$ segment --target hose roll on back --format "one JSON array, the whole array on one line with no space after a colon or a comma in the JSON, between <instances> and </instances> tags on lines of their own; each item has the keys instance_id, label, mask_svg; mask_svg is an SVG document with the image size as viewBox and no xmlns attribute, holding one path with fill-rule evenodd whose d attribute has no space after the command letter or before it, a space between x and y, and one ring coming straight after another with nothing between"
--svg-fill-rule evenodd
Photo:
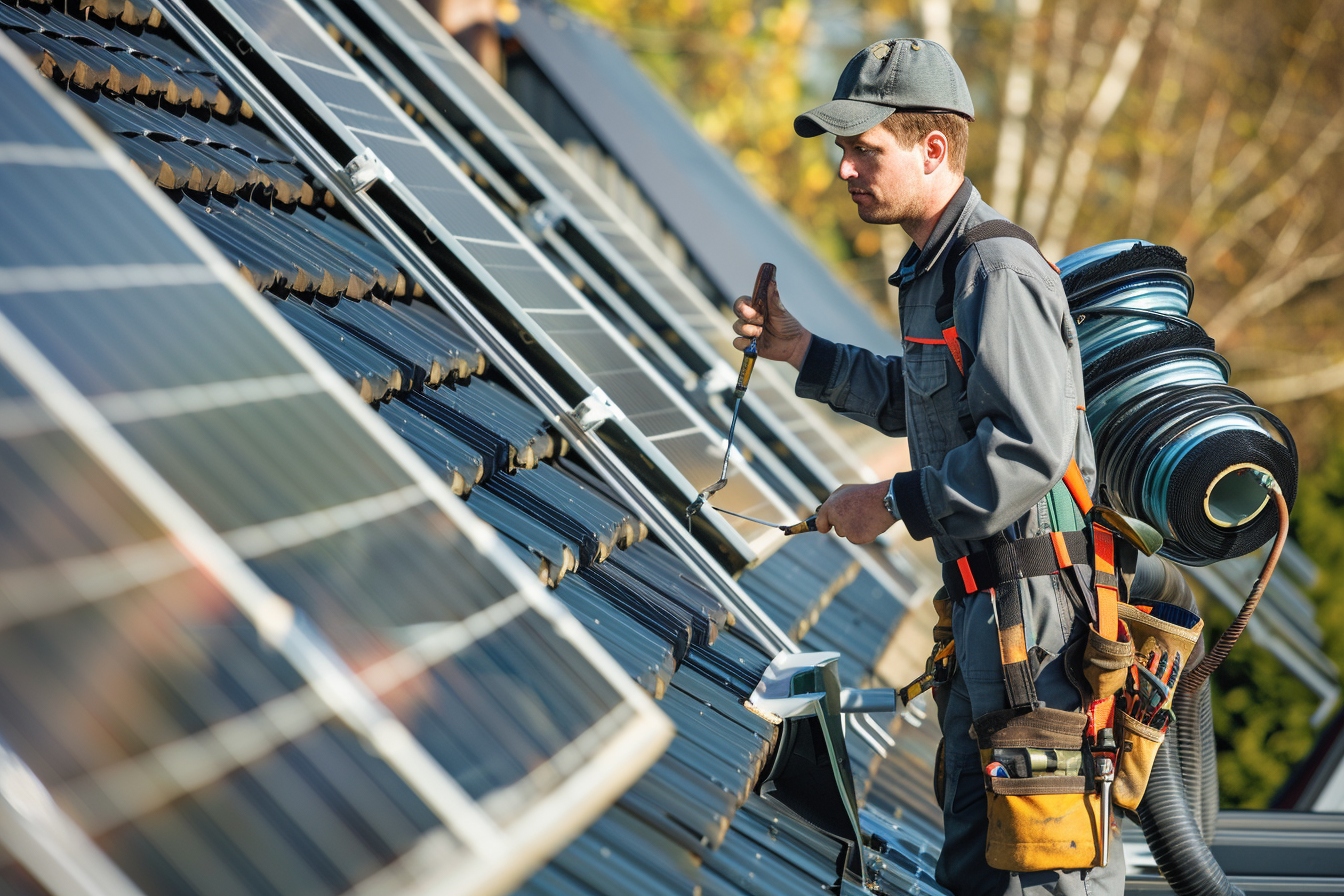
<instances>
[{"instance_id":1,"label":"hose roll on back","mask_svg":"<svg viewBox=\"0 0 1344 896\"><path fill-rule=\"evenodd\" d=\"M1256 405L1246 394L1228 385L1229 366L1202 328L1188 317L1194 289L1183 258L1177 250L1136 240L1119 240L1092 247L1060 260L1061 274L1079 337L1089 422L1096 447L1100 500L1159 529L1166 541L1161 553L1186 565L1203 565L1250 552L1274 538L1279 524L1267 489L1270 480L1278 483L1291 507L1297 488L1297 453L1291 434L1277 417Z\"/></svg>"}]
</instances>

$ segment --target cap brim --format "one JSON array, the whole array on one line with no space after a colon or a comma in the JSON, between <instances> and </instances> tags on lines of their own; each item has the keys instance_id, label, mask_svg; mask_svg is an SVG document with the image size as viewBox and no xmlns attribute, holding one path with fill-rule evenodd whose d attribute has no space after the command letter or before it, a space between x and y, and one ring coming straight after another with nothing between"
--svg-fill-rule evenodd
<instances>
[{"instance_id":1,"label":"cap brim","mask_svg":"<svg viewBox=\"0 0 1344 896\"><path fill-rule=\"evenodd\" d=\"M839 99L830 101L796 117L794 123L795 133L804 138L819 136L825 132L840 136L854 136L862 133L877 125L896 111L893 107L856 100Z\"/></svg>"}]
</instances>

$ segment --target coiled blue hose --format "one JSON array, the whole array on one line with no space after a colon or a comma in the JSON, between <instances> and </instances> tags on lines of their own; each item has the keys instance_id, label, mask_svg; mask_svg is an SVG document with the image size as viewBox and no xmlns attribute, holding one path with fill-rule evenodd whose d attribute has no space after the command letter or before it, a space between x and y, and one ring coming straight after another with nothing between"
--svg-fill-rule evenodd
<instances>
[{"instance_id":1,"label":"coiled blue hose","mask_svg":"<svg viewBox=\"0 0 1344 896\"><path fill-rule=\"evenodd\" d=\"M1193 291L1183 257L1173 249L1137 240L1118 240L1091 247L1060 261L1061 272L1080 341L1088 419L1096 447L1100 498L1104 502L1157 528L1167 540L1161 553L1186 565L1203 565L1249 552L1274 538L1278 520L1269 500L1268 483L1277 480L1291 507L1297 486L1297 453L1290 433L1278 419L1228 384L1229 367L1203 329L1188 318Z\"/></svg>"}]
</instances>

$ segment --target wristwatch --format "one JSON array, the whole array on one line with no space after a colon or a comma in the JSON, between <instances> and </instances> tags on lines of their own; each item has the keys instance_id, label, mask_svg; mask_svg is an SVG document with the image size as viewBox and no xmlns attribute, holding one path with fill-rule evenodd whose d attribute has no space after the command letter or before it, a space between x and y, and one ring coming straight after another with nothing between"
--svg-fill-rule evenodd
<instances>
[{"instance_id":1,"label":"wristwatch","mask_svg":"<svg viewBox=\"0 0 1344 896\"><path fill-rule=\"evenodd\" d=\"M895 500L894 487L894 476L883 500L885 509L892 515L894 520L901 520L901 515Z\"/></svg>"}]
</instances>

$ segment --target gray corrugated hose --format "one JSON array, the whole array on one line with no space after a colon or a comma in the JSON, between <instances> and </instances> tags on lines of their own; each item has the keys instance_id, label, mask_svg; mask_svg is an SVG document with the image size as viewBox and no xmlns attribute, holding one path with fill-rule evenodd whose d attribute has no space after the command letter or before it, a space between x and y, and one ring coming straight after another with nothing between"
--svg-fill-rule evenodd
<instances>
[{"instance_id":1,"label":"gray corrugated hose","mask_svg":"<svg viewBox=\"0 0 1344 896\"><path fill-rule=\"evenodd\" d=\"M1242 891L1229 881L1207 846L1213 840L1218 800L1218 789L1209 684L1205 681L1197 690L1178 689L1172 703L1175 717L1163 746L1158 750L1144 799L1138 807L1139 820L1159 870L1177 896L1243 896ZM1136 594L1196 610L1193 594L1178 568L1167 559L1141 557L1132 588ZM1203 640L1194 650L1189 666L1195 667L1203 658Z\"/></svg>"}]
</instances>

